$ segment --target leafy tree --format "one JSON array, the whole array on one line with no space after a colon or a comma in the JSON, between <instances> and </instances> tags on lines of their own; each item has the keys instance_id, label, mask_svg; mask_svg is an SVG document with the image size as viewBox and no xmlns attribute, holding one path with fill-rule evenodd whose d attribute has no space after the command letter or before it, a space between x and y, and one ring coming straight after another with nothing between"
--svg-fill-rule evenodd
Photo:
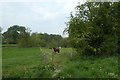
<instances>
[{"instance_id":1,"label":"leafy tree","mask_svg":"<svg viewBox=\"0 0 120 80\"><path fill-rule=\"evenodd\" d=\"M4 39L3 38L4 43L8 43L9 45L9 43L16 44L18 41L20 34L24 33L26 29L24 26L14 25L10 27L10 29L9 27L7 31L3 33Z\"/></svg>"},{"instance_id":2,"label":"leafy tree","mask_svg":"<svg viewBox=\"0 0 120 80\"><path fill-rule=\"evenodd\" d=\"M27 28L27 30L24 26L14 25L10 27L10 29L9 27L7 31L3 33L3 43L12 44L18 44L19 47L50 47L48 48L56 47L60 46L67 47L67 39L63 39L60 35L52 34L48 35L50 34L44 33L45 34L39 33L31 33L31 30Z\"/></svg>"},{"instance_id":3,"label":"leafy tree","mask_svg":"<svg viewBox=\"0 0 120 80\"><path fill-rule=\"evenodd\" d=\"M118 45L119 35L118 35L120 31L119 30L120 26L118 26L119 18L116 19L115 16L119 17L120 15L118 14L119 12L119 3L90 3L86 2L85 4L79 5L76 8L76 12L73 16L73 14L70 15L70 20L68 21L66 31L67 31L69 35L69 39L71 43L72 46L80 53L90 55L101 55L105 54L110 55L116 53L117 53ZM111 12L114 10L116 11L116 15L115 15Z\"/></svg>"},{"instance_id":4,"label":"leafy tree","mask_svg":"<svg viewBox=\"0 0 120 80\"><path fill-rule=\"evenodd\" d=\"M120 53L120 24L119 26L120 20L120 2L117 3L117 2L113 4L111 8L111 13L113 26L114 33L117 35L118 39L118 44L117 42L118 45L118 49L117 47L119 55Z\"/></svg>"},{"instance_id":5,"label":"leafy tree","mask_svg":"<svg viewBox=\"0 0 120 80\"><path fill-rule=\"evenodd\" d=\"M32 45L32 40L30 36L30 32L23 32L25 33L21 33L20 36L20 40L18 42L18 46L21 47L31 47Z\"/></svg>"},{"instance_id":6,"label":"leafy tree","mask_svg":"<svg viewBox=\"0 0 120 80\"><path fill-rule=\"evenodd\" d=\"M40 41L42 36L37 33L32 33L31 36L32 42L32 46L40 46Z\"/></svg>"}]
</instances>

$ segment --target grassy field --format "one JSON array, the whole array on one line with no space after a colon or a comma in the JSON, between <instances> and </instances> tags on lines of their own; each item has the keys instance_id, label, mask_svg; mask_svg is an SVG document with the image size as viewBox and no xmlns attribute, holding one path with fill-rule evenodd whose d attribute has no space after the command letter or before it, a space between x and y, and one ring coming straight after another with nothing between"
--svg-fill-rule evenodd
<instances>
[{"instance_id":1,"label":"grassy field","mask_svg":"<svg viewBox=\"0 0 120 80\"><path fill-rule=\"evenodd\" d=\"M29 78L47 77L59 77L64 78L68 77L85 78L117 78L118 76L118 58L117 56L107 57L78 57L76 52L73 49L69 48L62 48L60 53L52 55L53 51L51 49L43 48L41 53L40 48L26 48L8 47L3 47L2 59L3 61L2 67L3 69L3 77L6 78L10 77L17 78L24 78L22 77ZM44 62L43 53L46 53L46 65ZM72 59L71 57L71 53L73 53L72 55Z\"/></svg>"}]
</instances>

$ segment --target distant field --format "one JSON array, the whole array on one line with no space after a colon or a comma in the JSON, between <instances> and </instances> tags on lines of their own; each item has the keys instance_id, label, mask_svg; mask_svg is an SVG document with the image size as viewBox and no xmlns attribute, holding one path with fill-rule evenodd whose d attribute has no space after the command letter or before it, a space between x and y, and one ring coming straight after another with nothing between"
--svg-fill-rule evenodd
<instances>
[{"instance_id":1,"label":"distant field","mask_svg":"<svg viewBox=\"0 0 120 80\"><path fill-rule=\"evenodd\" d=\"M47 57L46 62L48 63L52 62L51 57L52 59L52 55L50 55L54 52L50 49L45 48L47 49L42 49L42 53L41 53L39 48L23 48L9 47L5 47L4 46L2 55L3 63L3 77L24 77L24 74L26 70L27 69L40 65L44 65L43 56L44 51L47 55ZM66 48L67 49L62 49L60 54L56 55L54 55L53 63L54 62L58 62L56 61L63 59L62 56L65 56L61 54L67 52L65 51L69 52L70 49ZM63 63L62 60L61 63ZM57 59L59 60L55 60L56 59Z\"/></svg>"},{"instance_id":2,"label":"distant field","mask_svg":"<svg viewBox=\"0 0 120 80\"><path fill-rule=\"evenodd\" d=\"M18 45L14 44L2 44L2 47L16 47Z\"/></svg>"},{"instance_id":3,"label":"distant field","mask_svg":"<svg viewBox=\"0 0 120 80\"><path fill-rule=\"evenodd\" d=\"M53 51L51 49L43 48L41 53L39 48L26 48L8 47L3 47L2 59L3 61L3 77L7 78L8 77L18 78L21 77L28 77L26 78L33 77L31 78L40 77L59 77L63 78L65 77L69 77L92 78L117 78L118 76L118 59L116 56L110 57L99 57L101 58L92 57L86 58L88 57L82 57L82 58L75 56L75 55L75 51L70 48L62 48L60 53L52 56ZM43 55L44 51L47 55L46 62L46 64L44 64ZM72 54L72 59L71 57L71 53L73 53L74 53L74 55ZM53 56L53 61L52 59Z\"/></svg>"}]
</instances>

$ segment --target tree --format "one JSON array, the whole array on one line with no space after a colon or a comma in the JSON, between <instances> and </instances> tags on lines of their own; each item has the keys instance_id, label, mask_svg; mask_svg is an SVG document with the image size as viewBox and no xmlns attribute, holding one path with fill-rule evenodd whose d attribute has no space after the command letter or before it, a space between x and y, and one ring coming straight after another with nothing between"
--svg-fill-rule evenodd
<instances>
[{"instance_id":1,"label":"tree","mask_svg":"<svg viewBox=\"0 0 120 80\"><path fill-rule=\"evenodd\" d=\"M63 45L63 38L59 35L50 34L50 35L46 33L42 34L43 33L32 33L31 36L32 42L32 46L36 46L45 47L49 47L49 48L61 46Z\"/></svg>"},{"instance_id":2,"label":"tree","mask_svg":"<svg viewBox=\"0 0 120 80\"><path fill-rule=\"evenodd\" d=\"M26 29L24 26L14 25L10 27L10 29L9 27L7 31L3 33L4 39L3 38L4 43L13 44L17 44L17 43L19 39L20 34L24 33Z\"/></svg>"},{"instance_id":3,"label":"tree","mask_svg":"<svg viewBox=\"0 0 120 80\"><path fill-rule=\"evenodd\" d=\"M68 21L66 31L67 31L69 35L69 39L71 43L71 44L78 52L82 54L93 55L101 55L105 54L110 55L116 53L118 53L117 52L118 44L117 46L118 41L118 37L119 37L118 33L120 32L118 28L120 28L117 23L120 18L117 18L117 22L115 16L112 12L114 9L116 12L116 16L118 17L120 16L119 11L119 4L115 3L90 3L86 2L85 4L79 5L76 8L76 12L73 16L73 14L70 15L70 20Z\"/></svg>"},{"instance_id":4,"label":"tree","mask_svg":"<svg viewBox=\"0 0 120 80\"><path fill-rule=\"evenodd\" d=\"M116 3L114 3L111 8L111 10L112 20L114 33L118 36L118 41L117 45L118 43L118 49L117 47L118 51L117 49L119 55L120 53L120 24L119 26L120 18L120 2Z\"/></svg>"},{"instance_id":5,"label":"tree","mask_svg":"<svg viewBox=\"0 0 120 80\"><path fill-rule=\"evenodd\" d=\"M31 47L32 45L32 40L30 35L30 31L25 31L27 32L24 32L20 34L20 38L18 42L18 46L21 47Z\"/></svg>"}]
</instances>

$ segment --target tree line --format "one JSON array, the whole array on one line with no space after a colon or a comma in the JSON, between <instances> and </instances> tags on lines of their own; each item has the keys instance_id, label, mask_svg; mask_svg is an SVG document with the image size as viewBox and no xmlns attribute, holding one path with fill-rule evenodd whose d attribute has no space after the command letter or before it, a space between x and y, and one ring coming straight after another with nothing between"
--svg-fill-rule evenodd
<instances>
[{"instance_id":1,"label":"tree line","mask_svg":"<svg viewBox=\"0 0 120 80\"><path fill-rule=\"evenodd\" d=\"M69 35L69 39L72 46L73 47L75 48L78 53L85 55L109 55L120 54L120 2L113 2L115 3L109 2L87 2L81 5L78 4L75 9L75 14L71 13L69 19L68 23L67 21L67 26L65 30Z\"/></svg>"},{"instance_id":2,"label":"tree line","mask_svg":"<svg viewBox=\"0 0 120 80\"><path fill-rule=\"evenodd\" d=\"M14 26L9 27L7 31L3 33L2 34L2 43L5 44L15 44L19 47L50 47L48 48L56 47L60 47L58 46L64 47L68 47L69 45L67 39L68 38L64 38L60 35L53 34L41 33L36 33L38 32L34 33L33 32L32 34L30 29L23 26L16 25L12 25Z\"/></svg>"}]
</instances>

